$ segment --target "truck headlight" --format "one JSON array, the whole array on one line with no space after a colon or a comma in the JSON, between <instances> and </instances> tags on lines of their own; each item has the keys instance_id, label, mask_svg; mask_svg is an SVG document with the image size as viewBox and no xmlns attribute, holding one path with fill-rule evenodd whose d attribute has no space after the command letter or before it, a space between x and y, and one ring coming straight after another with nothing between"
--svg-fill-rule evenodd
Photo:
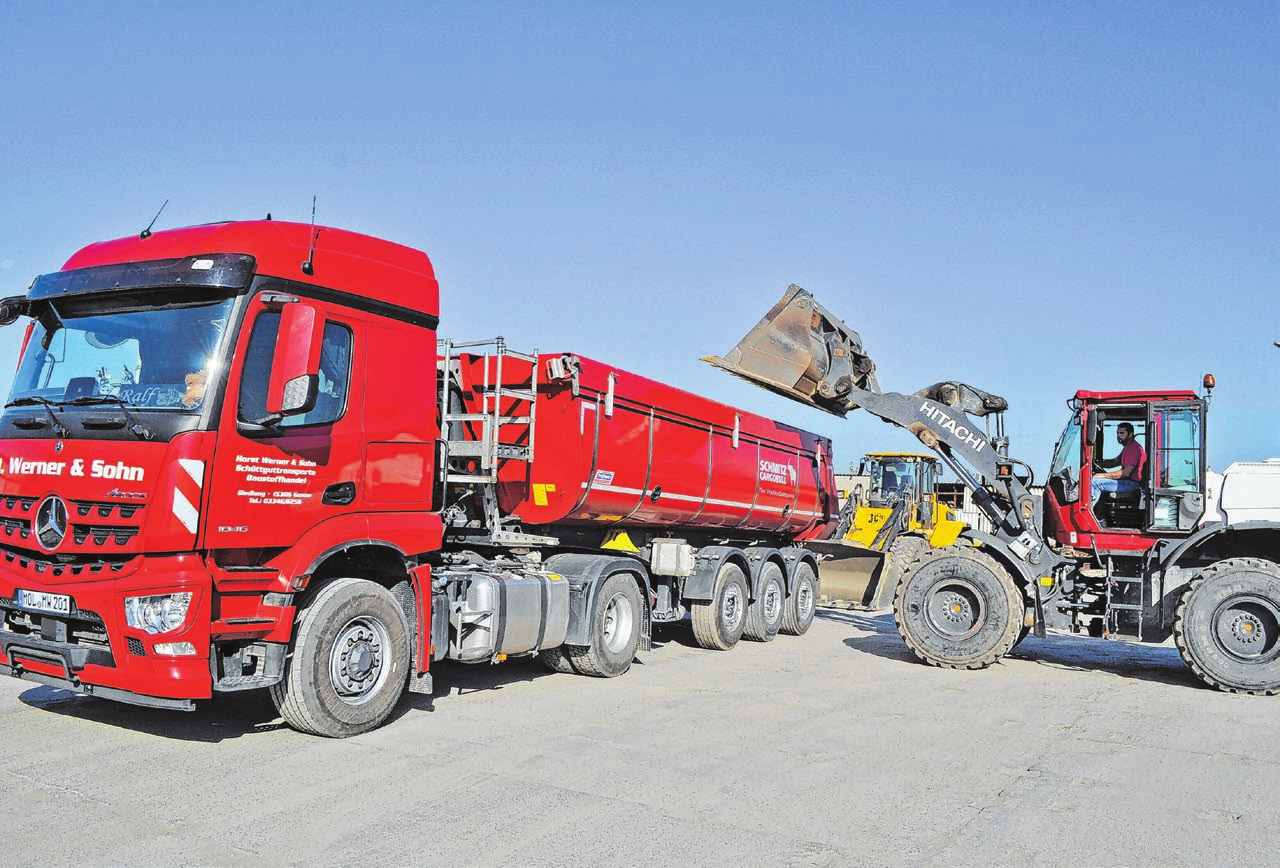
<instances>
[{"instance_id":1,"label":"truck headlight","mask_svg":"<svg viewBox=\"0 0 1280 868\"><path fill-rule=\"evenodd\" d=\"M126 598L124 602L126 621L130 627L142 629L149 634L158 634L172 631L182 626L185 620L192 596L192 592L180 592L164 595L133 597Z\"/></svg>"}]
</instances>

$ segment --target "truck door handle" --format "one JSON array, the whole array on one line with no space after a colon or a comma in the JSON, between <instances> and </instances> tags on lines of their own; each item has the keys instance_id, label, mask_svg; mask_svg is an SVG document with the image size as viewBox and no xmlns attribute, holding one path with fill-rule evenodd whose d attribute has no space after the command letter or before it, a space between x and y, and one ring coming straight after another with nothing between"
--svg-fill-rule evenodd
<instances>
[{"instance_id":1,"label":"truck door handle","mask_svg":"<svg viewBox=\"0 0 1280 868\"><path fill-rule=\"evenodd\" d=\"M322 505L347 505L353 502L356 496L356 485L351 480L328 485L322 494Z\"/></svg>"}]
</instances>

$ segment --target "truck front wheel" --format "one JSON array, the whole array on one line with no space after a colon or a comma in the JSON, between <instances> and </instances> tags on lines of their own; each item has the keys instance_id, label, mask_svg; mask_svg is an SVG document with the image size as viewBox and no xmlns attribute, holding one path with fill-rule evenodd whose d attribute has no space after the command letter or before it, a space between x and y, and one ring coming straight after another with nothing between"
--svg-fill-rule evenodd
<instances>
[{"instance_id":1,"label":"truck front wheel","mask_svg":"<svg viewBox=\"0 0 1280 868\"><path fill-rule=\"evenodd\" d=\"M1174 629L1175 644L1184 660L1196 676L1209 685L1224 691L1257 695L1280 694L1280 565L1257 558L1233 558L1218 562L1199 574L1181 598L1176 613Z\"/></svg>"},{"instance_id":2,"label":"truck front wheel","mask_svg":"<svg viewBox=\"0 0 1280 868\"><path fill-rule=\"evenodd\" d=\"M980 669L989 666L1010 651L1016 641L1023 622L1024 598L1009 574L996 560L972 548L952 546L926 552L917 559L900 582L894 601L895 622L905 643L918 658L931 665L956 669Z\"/></svg>"},{"instance_id":3,"label":"truck front wheel","mask_svg":"<svg viewBox=\"0 0 1280 868\"><path fill-rule=\"evenodd\" d=\"M402 694L408 670L409 632L405 615L388 590L370 581L340 577L320 587L299 614L292 653L283 680L269 689L273 700L284 721L297 730L338 739L374 729L388 717Z\"/></svg>"},{"instance_id":4,"label":"truck front wheel","mask_svg":"<svg viewBox=\"0 0 1280 868\"><path fill-rule=\"evenodd\" d=\"M713 598L710 602L696 602L691 605L691 618L695 639L701 647L713 650L729 650L735 646L745 630L748 601L747 581L742 569L735 564L727 563L720 568L716 581Z\"/></svg>"}]
</instances>

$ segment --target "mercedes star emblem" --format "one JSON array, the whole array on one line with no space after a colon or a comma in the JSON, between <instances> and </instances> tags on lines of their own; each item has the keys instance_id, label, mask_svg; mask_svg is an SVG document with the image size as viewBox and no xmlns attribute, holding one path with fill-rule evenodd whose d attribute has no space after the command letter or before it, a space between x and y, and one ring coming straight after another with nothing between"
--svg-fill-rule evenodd
<instances>
[{"instance_id":1,"label":"mercedes star emblem","mask_svg":"<svg viewBox=\"0 0 1280 868\"><path fill-rule=\"evenodd\" d=\"M51 551L55 549L63 542L68 526L68 511L65 502L56 495L50 495L43 500L37 509L35 521L35 532L37 540L44 549Z\"/></svg>"}]
</instances>

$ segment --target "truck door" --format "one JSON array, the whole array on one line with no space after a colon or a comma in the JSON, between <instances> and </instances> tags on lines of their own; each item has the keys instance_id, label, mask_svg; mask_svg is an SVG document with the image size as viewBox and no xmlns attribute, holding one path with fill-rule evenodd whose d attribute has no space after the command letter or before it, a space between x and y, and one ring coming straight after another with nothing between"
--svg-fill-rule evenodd
<instances>
[{"instance_id":1,"label":"truck door","mask_svg":"<svg viewBox=\"0 0 1280 868\"><path fill-rule=\"evenodd\" d=\"M364 318L360 313L312 299L289 302L311 306L315 313L313 335L320 335L318 383L310 410L265 423L268 380L281 330L282 308L278 301L264 303L264 293L252 300L239 336L221 414L209 500L206 538L209 549L259 549L288 546L323 520L357 509L363 444L361 404Z\"/></svg>"},{"instance_id":2,"label":"truck door","mask_svg":"<svg viewBox=\"0 0 1280 868\"><path fill-rule=\"evenodd\" d=\"M1147 509L1147 529L1154 532L1187 531L1194 529L1205 510L1204 407L1202 402L1157 402L1150 405L1148 423L1150 451L1146 476L1150 491Z\"/></svg>"}]
</instances>

